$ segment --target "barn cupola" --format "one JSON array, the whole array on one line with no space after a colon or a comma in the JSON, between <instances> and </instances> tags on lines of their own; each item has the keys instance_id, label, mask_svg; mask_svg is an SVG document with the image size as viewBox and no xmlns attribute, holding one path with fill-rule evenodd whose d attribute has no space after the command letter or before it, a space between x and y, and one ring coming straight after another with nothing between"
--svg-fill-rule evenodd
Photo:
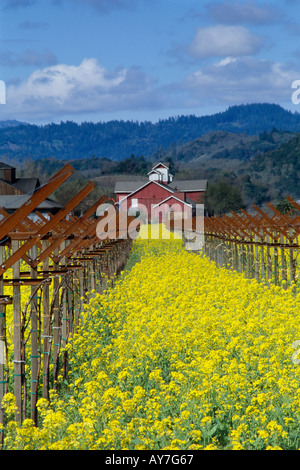
<instances>
[{"instance_id":1,"label":"barn cupola","mask_svg":"<svg viewBox=\"0 0 300 470\"><path fill-rule=\"evenodd\" d=\"M159 182L163 184L169 184L173 179L173 175L170 173L169 168L169 164L167 163L161 163L161 162L152 167L152 169L148 174L149 180L151 181L155 181Z\"/></svg>"}]
</instances>

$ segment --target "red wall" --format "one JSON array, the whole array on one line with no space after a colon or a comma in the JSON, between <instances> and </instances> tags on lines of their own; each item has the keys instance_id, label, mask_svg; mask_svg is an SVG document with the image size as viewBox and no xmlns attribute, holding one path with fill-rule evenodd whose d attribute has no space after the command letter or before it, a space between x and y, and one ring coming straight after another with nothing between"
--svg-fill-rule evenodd
<instances>
[{"instance_id":1,"label":"red wall","mask_svg":"<svg viewBox=\"0 0 300 470\"><path fill-rule=\"evenodd\" d=\"M142 188L137 191L132 195L127 197L124 202L119 209L127 210L131 207L132 203L132 199L138 199L138 206L142 205L146 207L148 214L150 220L152 206L157 204L168 198L175 195L166 188L151 181ZM200 191L195 192L187 192L186 196L198 203L204 203L204 197L205 193ZM117 193L117 201L121 200L128 195L126 193ZM173 203L179 204L179 201L172 199L166 203L172 205ZM184 199L184 193L178 193L174 193L181 199ZM158 209L161 209L161 205Z\"/></svg>"},{"instance_id":2,"label":"red wall","mask_svg":"<svg viewBox=\"0 0 300 470\"><path fill-rule=\"evenodd\" d=\"M193 191L195 192L186 192L186 196L192 200L198 203L204 203L204 198L205 192L197 191Z\"/></svg>"},{"instance_id":3,"label":"red wall","mask_svg":"<svg viewBox=\"0 0 300 470\"><path fill-rule=\"evenodd\" d=\"M116 196L116 200L119 201L128 195L128 193L117 193Z\"/></svg>"},{"instance_id":4,"label":"red wall","mask_svg":"<svg viewBox=\"0 0 300 470\"><path fill-rule=\"evenodd\" d=\"M137 191L131 196L127 197L127 208L131 208L131 200L137 198L139 206L141 204L145 206L148 212L148 216L150 217L151 211L151 206L157 204L173 194L170 191L160 186L153 182L150 182L148 185Z\"/></svg>"},{"instance_id":5,"label":"red wall","mask_svg":"<svg viewBox=\"0 0 300 470\"><path fill-rule=\"evenodd\" d=\"M191 209L182 202L181 202L176 199L172 198L167 201L159 206L153 211L152 210L152 215L159 218L159 222L163 222L165 221L165 217L172 205L174 210L178 210L182 212L182 214L186 213L189 216L191 216Z\"/></svg>"}]
</instances>

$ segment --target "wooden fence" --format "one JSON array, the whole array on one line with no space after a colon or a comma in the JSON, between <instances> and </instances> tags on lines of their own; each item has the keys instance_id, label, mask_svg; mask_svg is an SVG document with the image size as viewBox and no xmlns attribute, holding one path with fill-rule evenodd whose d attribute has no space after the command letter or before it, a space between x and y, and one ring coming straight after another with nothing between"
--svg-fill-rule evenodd
<instances>
[{"instance_id":1,"label":"wooden fence","mask_svg":"<svg viewBox=\"0 0 300 470\"><path fill-rule=\"evenodd\" d=\"M268 209L264 211L255 205L253 207L254 211L250 213L243 210L220 216L204 217L204 242L203 253L220 266L231 268L259 281L273 282L277 285L285 286L298 283L300 266L299 252L300 244L300 205L290 197L286 197L294 209L283 215L273 204L267 203ZM196 230L197 222L195 217L192 221L193 230ZM171 229L178 228L173 221Z\"/></svg>"},{"instance_id":2,"label":"wooden fence","mask_svg":"<svg viewBox=\"0 0 300 470\"><path fill-rule=\"evenodd\" d=\"M125 265L131 248L131 239L128 228L132 218L126 218L125 223L118 214L116 222L116 231L114 239L98 239L96 228L100 218L94 217L98 206L108 200L104 195L79 217L72 216L72 211L96 186L90 182L61 209L55 214L42 215L37 209L40 203L56 190L75 171L68 163L46 184L41 187L18 209L12 214L8 214L4 209L0 209L2 216L0 223L0 402L0 423L4 423L2 400L7 391L15 393L17 407L16 419L20 424L28 416L37 423L37 413L36 404L39 397L49 398L49 390L56 387L59 369L67 376L68 362L64 348L77 327L86 293L93 291L101 293ZM37 221L33 221L30 214L34 211L38 217Z\"/></svg>"}]
</instances>

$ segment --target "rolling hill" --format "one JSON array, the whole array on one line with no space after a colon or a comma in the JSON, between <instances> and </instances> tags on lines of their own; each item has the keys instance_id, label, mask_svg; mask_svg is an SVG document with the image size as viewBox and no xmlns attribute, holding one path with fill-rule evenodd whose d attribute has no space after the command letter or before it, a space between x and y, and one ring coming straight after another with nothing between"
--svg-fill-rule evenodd
<instances>
[{"instance_id":1,"label":"rolling hill","mask_svg":"<svg viewBox=\"0 0 300 470\"><path fill-rule=\"evenodd\" d=\"M168 159L172 164L177 179L207 179L210 185L216 184L221 178L225 179L232 185L239 187L246 205L259 204L284 197L288 194L299 199L300 157L300 115L285 110L278 105L266 104L234 106L222 113L204 117L184 116L162 120L155 124L148 122L111 121L106 123L87 123L78 124L70 122L40 126L12 121L0 122L0 159L17 167L19 176L38 176L43 182L68 160L77 169L72 181L81 180L82 185L87 178L98 182L100 191L113 196L115 182L121 178L145 177L149 165L154 161Z\"/></svg>"},{"instance_id":2,"label":"rolling hill","mask_svg":"<svg viewBox=\"0 0 300 470\"><path fill-rule=\"evenodd\" d=\"M79 124L69 121L58 124L51 123L43 126L13 122L9 125L8 121L0 122L0 160L14 159L20 162L27 158L38 160L44 158L53 158L61 160L69 160L87 158L94 156L108 158L119 162L132 154L143 155L149 159L162 149L169 149L172 145L178 146L192 141L212 132L220 131L238 135L257 136L275 128L280 131L288 131L294 133L300 132L300 114L290 112L275 104L252 104L229 107L226 111L207 116L180 116L162 120L156 123L146 122L118 121L100 122L96 123L86 122Z\"/></svg>"}]
</instances>

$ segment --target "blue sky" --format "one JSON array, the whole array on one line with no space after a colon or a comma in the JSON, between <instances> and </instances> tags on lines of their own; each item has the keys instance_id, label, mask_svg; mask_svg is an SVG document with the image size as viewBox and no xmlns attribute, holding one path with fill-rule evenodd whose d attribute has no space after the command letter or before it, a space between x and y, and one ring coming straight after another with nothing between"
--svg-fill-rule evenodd
<instances>
[{"instance_id":1,"label":"blue sky","mask_svg":"<svg viewBox=\"0 0 300 470\"><path fill-rule=\"evenodd\" d=\"M237 1L231 0L198 1L194 0L0 0L0 78L6 84L6 104L0 104L0 120L13 119L40 124L70 120L78 122L120 120L155 121L173 116L193 114L199 116L226 110L230 105L262 102L277 103L288 109L300 112L300 106L292 103L292 81L300 79L300 3L294 0L280 0L273 2L254 0Z\"/></svg>"}]
</instances>

